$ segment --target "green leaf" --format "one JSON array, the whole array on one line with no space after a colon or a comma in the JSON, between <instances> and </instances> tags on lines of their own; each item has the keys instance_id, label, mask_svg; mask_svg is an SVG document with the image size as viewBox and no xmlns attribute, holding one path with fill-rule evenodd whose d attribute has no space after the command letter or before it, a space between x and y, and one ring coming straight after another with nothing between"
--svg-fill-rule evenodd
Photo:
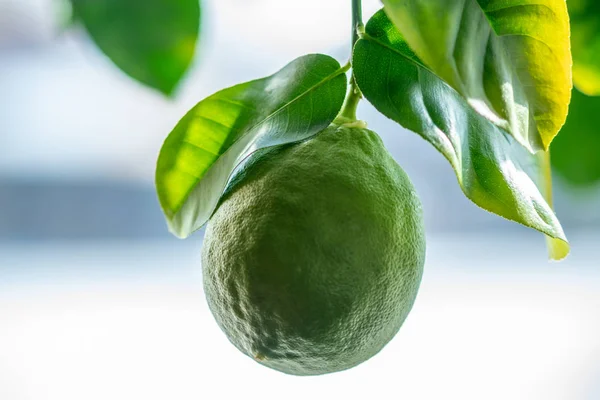
<instances>
[{"instance_id":1,"label":"green leaf","mask_svg":"<svg viewBox=\"0 0 600 400\"><path fill-rule=\"evenodd\" d=\"M571 24L572 34L571 38L573 57L573 80L576 87L582 92L589 95L600 95L600 3L596 0L569 0L568 3L571 20Z\"/></svg>"},{"instance_id":2,"label":"green leaf","mask_svg":"<svg viewBox=\"0 0 600 400\"><path fill-rule=\"evenodd\" d=\"M429 69L460 93L472 108L498 127L507 132L532 152L542 149L546 150L566 119L571 89L571 58L569 40L569 21L565 0L383 0L387 14L399 29L409 45Z\"/></svg>"},{"instance_id":3,"label":"green leaf","mask_svg":"<svg viewBox=\"0 0 600 400\"><path fill-rule=\"evenodd\" d=\"M214 210L234 169L249 155L259 149L302 140L314 135L329 126L340 110L346 93L346 75L348 67L340 68L339 62L328 56L316 54L298 58L270 77L249 82L225 89L203 100L188 112L166 139L159 155L156 174L157 192L171 232L179 237L186 237L205 224Z\"/></svg>"},{"instance_id":4,"label":"green leaf","mask_svg":"<svg viewBox=\"0 0 600 400\"><path fill-rule=\"evenodd\" d=\"M193 58L199 32L200 16L199 0L72 0L74 19L81 21L98 47L124 72L136 80L165 94L170 95L187 70Z\"/></svg>"},{"instance_id":5,"label":"green leaf","mask_svg":"<svg viewBox=\"0 0 600 400\"><path fill-rule=\"evenodd\" d=\"M600 181L600 97L590 97L574 89L568 118L566 123L551 147L553 169L570 183L577 186L590 186Z\"/></svg>"},{"instance_id":6,"label":"green leaf","mask_svg":"<svg viewBox=\"0 0 600 400\"><path fill-rule=\"evenodd\" d=\"M460 186L467 197L484 209L542 232L553 238L551 256L557 259L564 258L569 251L565 236L560 224L541 191L551 191L550 185L546 185L546 169L540 163L537 155L531 154L510 135L474 110L463 96L422 64L384 13L380 11L367 23L366 32L356 44L353 59L353 67L356 80L365 97L382 113L406 128L419 134L445 156L455 170Z\"/></svg>"}]
</instances>

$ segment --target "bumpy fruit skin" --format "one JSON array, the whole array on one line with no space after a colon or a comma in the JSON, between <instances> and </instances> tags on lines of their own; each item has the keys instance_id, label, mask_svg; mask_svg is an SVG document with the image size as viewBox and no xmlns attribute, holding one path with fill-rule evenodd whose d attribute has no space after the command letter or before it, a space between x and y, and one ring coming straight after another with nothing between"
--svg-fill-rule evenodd
<instances>
[{"instance_id":1,"label":"bumpy fruit skin","mask_svg":"<svg viewBox=\"0 0 600 400\"><path fill-rule=\"evenodd\" d=\"M344 370L357 365L379 352L399 330L414 302L421 279L425 255L425 243L420 202L408 177L388 153L377 134L365 129L333 125L305 142L270 149L255 154L235 176L210 221L205 235L202 256L205 291L209 306L218 323L229 339L238 349L268 367L293 375L316 375Z\"/></svg>"}]
</instances>

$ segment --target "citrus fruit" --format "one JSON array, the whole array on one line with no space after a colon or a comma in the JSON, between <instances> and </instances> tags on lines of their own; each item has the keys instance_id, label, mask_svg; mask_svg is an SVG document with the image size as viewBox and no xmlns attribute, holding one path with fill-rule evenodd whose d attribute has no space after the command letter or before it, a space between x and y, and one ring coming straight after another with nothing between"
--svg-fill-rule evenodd
<instances>
[{"instance_id":1,"label":"citrus fruit","mask_svg":"<svg viewBox=\"0 0 600 400\"><path fill-rule=\"evenodd\" d=\"M203 273L206 297L216 320L229 339L239 350L268 367L293 375L316 375L348 369L368 359L380 351L399 330L414 302L422 275L425 253L425 243L420 202L408 177L389 154L377 133L351 125L333 125L306 141L267 149L254 154L232 179L207 227L202 252Z\"/></svg>"}]
</instances>

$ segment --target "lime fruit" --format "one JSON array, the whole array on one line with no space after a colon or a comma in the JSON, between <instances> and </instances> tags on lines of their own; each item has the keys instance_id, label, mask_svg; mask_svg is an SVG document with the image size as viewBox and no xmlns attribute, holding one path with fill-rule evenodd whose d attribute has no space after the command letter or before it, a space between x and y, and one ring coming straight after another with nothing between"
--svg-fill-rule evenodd
<instances>
[{"instance_id":1,"label":"lime fruit","mask_svg":"<svg viewBox=\"0 0 600 400\"><path fill-rule=\"evenodd\" d=\"M318 375L347 369L357 365L379 352L399 330L413 305L421 279L425 255L425 240L420 202L407 175L391 157L376 133L350 125L333 125L310 139L299 143L271 148L254 154L238 171L228 187L206 230L202 253L204 285L209 306L218 323L229 339L239 350L268 367L293 375Z\"/></svg>"}]
</instances>

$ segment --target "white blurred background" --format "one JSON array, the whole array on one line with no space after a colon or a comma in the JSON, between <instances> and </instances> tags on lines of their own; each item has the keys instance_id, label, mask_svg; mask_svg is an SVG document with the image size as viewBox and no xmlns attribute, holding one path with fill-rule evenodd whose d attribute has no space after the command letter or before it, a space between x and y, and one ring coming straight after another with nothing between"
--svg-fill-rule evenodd
<instances>
[{"instance_id":1,"label":"white blurred background","mask_svg":"<svg viewBox=\"0 0 600 400\"><path fill-rule=\"evenodd\" d=\"M65 27L66 5L59 0L0 0L0 400L143 399L254 398L258 399L401 398L409 399L600 400L600 187L577 191L557 180L557 211L573 244L573 255L564 263L547 263L542 236L486 213L463 198L450 167L426 142L378 115L365 103L358 112L383 138L390 151L410 175L423 200L428 234L428 258L422 288L414 309L398 336L375 358L352 370L322 377L296 378L265 369L235 350L220 331L204 303L199 256L202 232L185 242L169 237L152 187L154 163L163 139L181 116L199 100L220 88L272 73L297 56L311 52L329 53L343 62L348 58L350 7L348 0L204 0L202 35L196 61L174 100L169 100L127 78L106 59L79 27ZM380 7L378 1L364 0L365 18Z\"/></svg>"}]
</instances>

